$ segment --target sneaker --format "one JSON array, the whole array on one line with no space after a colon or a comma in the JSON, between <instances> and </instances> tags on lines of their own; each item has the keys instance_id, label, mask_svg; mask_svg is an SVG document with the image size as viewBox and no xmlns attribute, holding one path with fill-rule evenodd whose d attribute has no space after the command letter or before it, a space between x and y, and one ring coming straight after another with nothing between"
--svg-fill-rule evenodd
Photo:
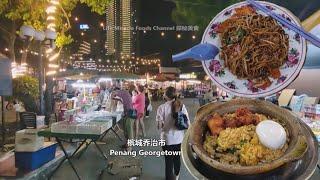
<instances>
[{"instance_id":1,"label":"sneaker","mask_svg":"<svg viewBox=\"0 0 320 180\"><path fill-rule=\"evenodd\" d=\"M178 180L179 178L180 172L179 174L175 176L175 180Z\"/></svg>"},{"instance_id":2,"label":"sneaker","mask_svg":"<svg viewBox=\"0 0 320 180\"><path fill-rule=\"evenodd\" d=\"M149 116L144 116L147 118L149 118Z\"/></svg>"}]
</instances>

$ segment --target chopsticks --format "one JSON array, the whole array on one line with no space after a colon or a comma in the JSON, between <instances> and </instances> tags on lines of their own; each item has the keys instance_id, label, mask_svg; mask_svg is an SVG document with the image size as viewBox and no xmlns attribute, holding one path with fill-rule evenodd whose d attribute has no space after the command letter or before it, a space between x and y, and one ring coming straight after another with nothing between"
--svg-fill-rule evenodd
<instances>
[{"instance_id":1,"label":"chopsticks","mask_svg":"<svg viewBox=\"0 0 320 180\"><path fill-rule=\"evenodd\" d=\"M281 16L273 12L269 9L259 3L254 0L246 0L248 3L252 5L258 9L262 11L276 20L282 24L286 26L290 29L294 31L316 46L320 48L320 39L316 36L306 31L302 28L290 22Z\"/></svg>"}]
</instances>

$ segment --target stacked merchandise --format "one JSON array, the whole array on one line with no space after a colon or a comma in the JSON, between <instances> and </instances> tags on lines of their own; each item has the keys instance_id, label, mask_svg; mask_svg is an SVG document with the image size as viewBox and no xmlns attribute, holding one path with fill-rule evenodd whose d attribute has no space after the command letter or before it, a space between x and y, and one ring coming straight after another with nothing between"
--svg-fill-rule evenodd
<instances>
[{"instance_id":1,"label":"stacked merchandise","mask_svg":"<svg viewBox=\"0 0 320 180\"><path fill-rule=\"evenodd\" d=\"M306 95L301 95L299 96L293 96L290 103L290 107L294 113L306 123L312 130L316 136L319 142L320 142L320 104L318 104L319 100L319 98L315 97L309 97Z\"/></svg>"},{"instance_id":2,"label":"stacked merchandise","mask_svg":"<svg viewBox=\"0 0 320 180\"><path fill-rule=\"evenodd\" d=\"M82 106L80 113L71 114L69 118L68 117L64 118L69 121L62 121L55 123L51 124L51 132L59 133L80 134L100 134L111 128L116 123L121 120L123 112L123 106L121 103L117 103L117 101L112 100L110 96L105 96L105 110L95 111L99 106L89 105L87 104ZM69 113L65 113L66 116ZM115 119L115 122L112 120Z\"/></svg>"},{"instance_id":3,"label":"stacked merchandise","mask_svg":"<svg viewBox=\"0 0 320 180\"><path fill-rule=\"evenodd\" d=\"M51 131L54 132L58 133L62 133L77 134L75 133L84 134L100 134L107 130L111 128L113 124L113 117L115 117L117 122L121 119L122 113L120 112L113 112L113 113L105 111L93 111L93 112L82 114L78 114L74 119L74 121L63 121L51 124Z\"/></svg>"}]
</instances>

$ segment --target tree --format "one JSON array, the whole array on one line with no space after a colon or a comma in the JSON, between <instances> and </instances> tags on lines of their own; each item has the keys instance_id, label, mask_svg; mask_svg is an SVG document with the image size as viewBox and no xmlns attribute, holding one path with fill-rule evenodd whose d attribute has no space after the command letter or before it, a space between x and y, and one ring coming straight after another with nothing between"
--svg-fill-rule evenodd
<instances>
[{"instance_id":1,"label":"tree","mask_svg":"<svg viewBox=\"0 0 320 180\"><path fill-rule=\"evenodd\" d=\"M44 0L1 0L0 5L0 17L2 20L2 24L3 24L0 28L1 32L7 35L1 35L7 43L9 48L9 55L12 60L15 60L15 43L17 35L17 30L22 24L26 24L31 25L39 29L43 28L43 23L41 23L45 21L45 7L48 1Z\"/></svg>"},{"instance_id":2,"label":"tree","mask_svg":"<svg viewBox=\"0 0 320 180\"><path fill-rule=\"evenodd\" d=\"M24 104L26 111L33 112L38 112L36 103L38 98L39 92L39 84L37 79L30 76L24 76L16 78L13 81L13 96L9 100L16 99L20 101Z\"/></svg>"},{"instance_id":3,"label":"tree","mask_svg":"<svg viewBox=\"0 0 320 180\"><path fill-rule=\"evenodd\" d=\"M242 1L243 0L187 0L171 0L176 3L176 8L173 12L172 16L174 21L178 24L191 25L195 26L199 26L199 31L197 32L200 36L214 16L226 7L232 4Z\"/></svg>"},{"instance_id":4,"label":"tree","mask_svg":"<svg viewBox=\"0 0 320 180\"><path fill-rule=\"evenodd\" d=\"M1 36L6 42L8 46L9 50L9 57L15 62L15 44L20 26L24 24L33 26L36 30L44 30L46 26L46 9L49 5L49 0L1 0L0 3L0 28ZM68 34L68 30L71 28L69 20L71 16L71 11L76 7L77 3L84 3L88 5L92 10L94 12L101 14L103 14L108 4L112 0L60 0L56 14L55 21L57 29L58 35L56 42L58 47L61 48L66 45L71 43L73 41L71 36Z\"/></svg>"}]
</instances>

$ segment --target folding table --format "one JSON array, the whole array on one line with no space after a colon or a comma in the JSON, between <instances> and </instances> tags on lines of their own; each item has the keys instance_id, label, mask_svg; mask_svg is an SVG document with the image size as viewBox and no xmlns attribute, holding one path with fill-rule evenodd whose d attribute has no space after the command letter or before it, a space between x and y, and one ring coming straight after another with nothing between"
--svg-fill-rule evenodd
<instances>
[{"instance_id":1,"label":"folding table","mask_svg":"<svg viewBox=\"0 0 320 180\"><path fill-rule=\"evenodd\" d=\"M63 160L61 161L57 167L51 174L49 178L58 170L65 160L67 160L75 173L77 175L78 179L81 179L76 169L71 161L71 158L75 156L80 149L82 145L86 144L85 149L92 143L94 143L96 147L105 160L107 160L106 156L103 152L101 148L97 143L98 140L100 140L101 135L95 134L75 134L59 133L51 132L51 130L49 129L44 129L46 130L39 131L38 134L39 136L48 137L54 137L56 140L59 146L62 150L65 156ZM62 143L62 142L66 142L70 143L81 142L80 144L72 154L73 155L69 156L64 147ZM71 140L76 140L74 139L81 139L81 141L73 141ZM86 141L89 140L89 143Z\"/></svg>"}]
</instances>

